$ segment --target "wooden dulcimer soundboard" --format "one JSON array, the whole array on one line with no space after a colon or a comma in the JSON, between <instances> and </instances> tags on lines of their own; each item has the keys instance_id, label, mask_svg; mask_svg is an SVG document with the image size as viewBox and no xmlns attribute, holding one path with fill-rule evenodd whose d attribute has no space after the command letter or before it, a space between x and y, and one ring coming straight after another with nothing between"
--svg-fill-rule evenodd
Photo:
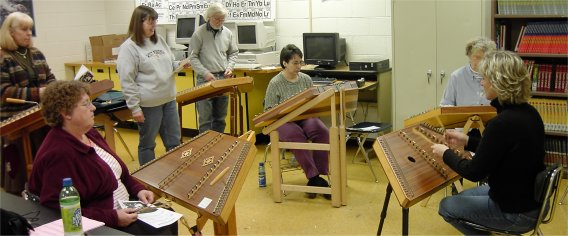
<instances>
[{"instance_id":1,"label":"wooden dulcimer soundboard","mask_svg":"<svg viewBox=\"0 0 568 236\"><path fill-rule=\"evenodd\" d=\"M256 150L253 130L240 137L235 137L209 130L199 135L171 150L162 156L148 163L132 173L132 176L139 180L149 189L155 193L203 216L222 226L229 224L237 224L230 219L234 209L235 203L256 155ZM236 232L216 232L216 234L236 234Z\"/></svg>"},{"instance_id":2,"label":"wooden dulcimer soundboard","mask_svg":"<svg viewBox=\"0 0 568 236\"><path fill-rule=\"evenodd\" d=\"M446 129L441 128L437 128L425 123L415 125L384 135L378 137L373 145L374 149L399 202L400 206L407 208L427 197L458 179L459 175L444 163L443 159L432 154L431 146L436 143L441 143L446 145L443 135ZM471 159L471 153L458 149L455 153L464 158Z\"/></svg>"},{"instance_id":3,"label":"wooden dulcimer soundboard","mask_svg":"<svg viewBox=\"0 0 568 236\"><path fill-rule=\"evenodd\" d=\"M357 107L358 95L358 88L355 81L350 81L346 82L324 86L318 86L312 87L290 98L262 113L255 115L253 122L256 127L263 127L271 124L301 106L305 104L324 92L330 89L334 89L336 94L342 91L345 93L344 99L345 107L344 106L345 112L355 111ZM312 117L326 116L330 114L330 100L326 99L321 102L307 110L307 111L296 117L292 120L300 120ZM340 96L336 96L336 106L338 109L341 104L339 100Z\"/></svg>"},{"instance_id":4,"label":"wooden dulcimer soundboard","mask_svg":"<svg viewBox=\"0 0 568 236\"><path fill-rule=\"evenodd\" d=\"M205 83L195 87L183 90L178 92L176 96L176 103L183 105L190 104L204 99L217 96L234 91L235 87L237 88L239 92L247 92L253 89L253 77L239 77L238 78L234 78L217 80Z\"/></svg>"},{"instance_id":5,"label":"wooden dulcimer soundboard","mask_svg":"<svg viewBox=\"0 0 568 236\"><path fill-rule=\"evenodd\" d=\"M457 106L439 107L413 116L404 120L404 126L407 127L421 123L428 123L436 127L451 128L463 128L470 117L475 116L479 117L481 122L486 123L490 119L496 116L496 110L493 106L484 105L482 106Z\"/></svg>"}]
</instances>

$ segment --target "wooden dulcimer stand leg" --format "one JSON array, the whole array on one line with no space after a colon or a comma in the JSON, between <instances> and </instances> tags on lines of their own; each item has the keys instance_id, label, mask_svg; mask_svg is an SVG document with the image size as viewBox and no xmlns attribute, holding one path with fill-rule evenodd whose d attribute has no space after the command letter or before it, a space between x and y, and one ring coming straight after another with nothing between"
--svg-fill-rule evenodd
<instances>
[{"instance_id":1,"label":"wooden dulcimer stand leg","mask_svg":"<svg viewBox=\"0 0 568 236\"><path fill-rule=\"evenodd\" d=\"M345 176L342 172L340 165L340 151L339 130L337 126L337 117L335 97L335 90L327 90L268 126L264 128L263 133L269 133L271 141L271 154L273 163L272 166L273 179L272 183L274 202L282 202L282 191L295 191L316 193L327 194L331 194L332 198L332 206L337 207L347 204L342 195L344 191L342 189L347 180L342 180ZM317 187L300 185L282 184L282 179L280 173L280 159L279 154L281 148L290 149L316 150L329 151L331 186L330 188L324 187ZM329 128L330 144L312 143L280 142L277 128L303 113L326 99L330 99L330 105L332 121L331 127Z\"/></svg>"}]
</instances>

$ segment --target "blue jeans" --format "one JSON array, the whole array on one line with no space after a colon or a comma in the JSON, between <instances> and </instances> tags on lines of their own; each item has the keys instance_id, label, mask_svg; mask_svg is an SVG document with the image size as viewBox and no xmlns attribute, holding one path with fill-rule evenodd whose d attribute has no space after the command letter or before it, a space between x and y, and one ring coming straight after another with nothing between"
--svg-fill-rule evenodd
<instances>
[{"instance_id":1,"label":"blue jeans","mask_svg":"<svg viewBox=\"0 0 568 236\"><path fill-rule=\"evenodd\" d=\"M510 213L502 212L498 204L491 199L488 195L489 188L488 184L465 190L457 195L446 197L440 202L439 213L445 220L465 235L488 235L488 232L480 231L459 222L460 219L492 228L518 232L528 232L534 227L538 214L538 209L522 213Z\"/></svg>"},{"instance_id":2,"label":"blue jeans","mask_svg":"<svg viewBox=\"0 0 568 236\"><path fill-rule=\"evenodd\" d=\"M167 152L168 151L180 145L181 136L181 132L179 118L175 101L171 101L162 105L154 107L142 107L142 109L145 119L144 123L138 123L139 133L138 159L141 166L155 159L155 155L154 151L156 144L155 140L158 133L159 133Z\"/></svg>"},{"instance_id":3,"label":"blue jeans","mask_svg":"<svg viewBox=\"0 0 568 236\"><path fill-rule=\"evenodd\" d=\"M219 96L202 100L201 100L196 103L196 108L198 113L199 119L199 132L202 133L208 130L213 130L222 133L224 132L226 125L225 119L227 115L228 101L228 96ZM197 76L197 84L200 85L207 82L202 76ZM214 75L218 79L224 79L223 75Z\"/></svg>"}]
</instances>

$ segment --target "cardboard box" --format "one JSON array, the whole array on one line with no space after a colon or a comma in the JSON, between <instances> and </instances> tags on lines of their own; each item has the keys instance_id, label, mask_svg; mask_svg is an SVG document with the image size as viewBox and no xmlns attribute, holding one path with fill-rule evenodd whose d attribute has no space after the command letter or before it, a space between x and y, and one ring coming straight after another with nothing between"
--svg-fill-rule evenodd
<instances>
[{"instance_id":1,"label":"cardboard box","mask_svg":"<svg viewBox=\"0 0 568 236\"><path fill-rule=\"evenodd\" d=\"M127 36L126 34L119 34L121 35L114 34L109 35L93 36L89 37L92 50L92 55L93 61L102 62L109 60L116 59L118 54L118 47L126 40Z\"/></svg>"}]
</instances>

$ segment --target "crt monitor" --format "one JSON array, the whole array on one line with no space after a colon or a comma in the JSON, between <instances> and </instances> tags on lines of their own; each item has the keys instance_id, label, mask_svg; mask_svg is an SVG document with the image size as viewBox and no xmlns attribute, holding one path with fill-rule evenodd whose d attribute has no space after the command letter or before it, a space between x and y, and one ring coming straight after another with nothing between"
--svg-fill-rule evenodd
<instances>
[{"instance_id":1,"label":"crt monitor","mask_svg":"<svg viewBox=\"0 0 568 236\"><path fill-rule=\"evenodd\" d=\"M237 45L240 50L247 50L256 51L265 50L269 48L271 52L273 49L274 51L276 38L275 33L275 27L266 25L269 22L258 21L250 22L236 22L236 31Z\"/></svg>"},{"instance_id":2,"label":"crt monitor","mask_svg":"<svg viewBox=\"0 0 568 236\"><path fill-rule=\"evenodd\" d=\"M334 69L336 65L343 61L345 61L346 45L345 39L339 37L339 33L303 33L303 46L304 60L306 64L310 64L317 65L316 69Z\"/></svg>"},{"instance_id":3,"label":"crt monitor","mask_svg":"<svg viewBox=\"0 0 568 236\"><path fill-rule=\"evenodd\" d=\"M181 44L190 44L191 38L196 29L201 25L205 23L205 18L201 15L178 15L176 22L176 43Z\"/></svg>"}]
</instances>

